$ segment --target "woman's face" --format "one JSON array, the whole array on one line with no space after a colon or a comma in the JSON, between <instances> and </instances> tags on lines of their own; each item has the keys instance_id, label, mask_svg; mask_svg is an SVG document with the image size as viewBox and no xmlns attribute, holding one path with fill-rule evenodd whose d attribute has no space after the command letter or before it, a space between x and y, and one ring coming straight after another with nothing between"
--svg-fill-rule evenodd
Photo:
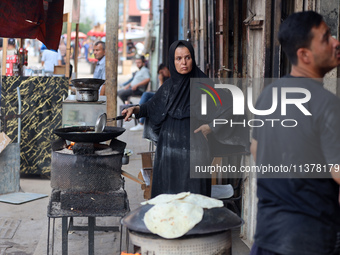
<instances>
[{"instance_id":1,"label":"woman's face","mask_svg":"<svg viewBox=\"0 0 340 255\"><path fill-rule=\"evenodd\" d=\"M189 50L185 47L177 47L175 51L175 58L174 62L175 66L177 72L181 74L187 74L191 72L192 68L192 58Z\"/></svg>"}]
</instances>

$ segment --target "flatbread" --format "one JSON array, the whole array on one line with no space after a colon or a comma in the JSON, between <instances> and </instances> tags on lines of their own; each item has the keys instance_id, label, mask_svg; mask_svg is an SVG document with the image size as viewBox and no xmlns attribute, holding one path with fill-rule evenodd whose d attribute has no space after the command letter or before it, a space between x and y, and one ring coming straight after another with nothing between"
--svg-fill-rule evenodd
<instances>
[{"instance_id":1,"label":"flatbread","mask_svg":"<svg viewBox=\"0 0 340 255\"><path fill-rule=\"evenodd\" d=\"M224 205L222 201L217 199L212 198L198 194L191 194L181 199L181 201L183 201L197 205L202 207L203 208L209 209L217 207L223 207Z\"/></svg>"},{"instance_id":2,"label":"flatbread","mask_svg":"<svg viewBox=\"0 0 340 255\"><path fill-rule=\"evenodd\" d=\"M157 204L151 208L148 212L145 213L144 220L146 226L151 232L160 236L164 238L171 239L181 237L194 227L198 223L202 220L204 212L202 207L189 203L182 201L175 200L169 203L165 203Z\"/></svg>"},{"instance_id":3,"label":"flatbread","mask_svg":"<svg viewBox=\"0 0 340 255\"><path fill-rule=\"evenodd\" d=\"M159 195L154 198L147 201L141 203L142 205L149 204L154 205L162 203L167 203L172 201L175 200L181 199L191 194L189 193L191 192L181 192L183 193L173 194L163 194Z\"/></svg>"}]
</instances>

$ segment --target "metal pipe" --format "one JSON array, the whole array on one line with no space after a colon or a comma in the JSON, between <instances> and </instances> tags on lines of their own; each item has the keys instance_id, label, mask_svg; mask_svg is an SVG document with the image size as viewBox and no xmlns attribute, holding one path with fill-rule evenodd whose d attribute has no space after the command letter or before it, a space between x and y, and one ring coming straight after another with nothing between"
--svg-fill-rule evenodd
<instances>
[{"instance_id":1,"label":"metal pipe","mask_svg":"<svg viewBox=\"0 0 340 255\"><path fill-rule=\"evenodd\" d=\"M21 88L17 87L18 104L18 142L20 148L21 134L21 100L20 89Z\"/></svg>"},{"instance_id":2,"label":"metal pipe","mask_svg":"<svg viewBox=\"0 0 340 255\"><path fill-rule=\"evenodd\" d=\"M0 133L2 130L2 117L1 119L2 112L1 105L1 101L2 93L1 95L2 87L2 78L3 80L2 71L3 65L1 65L0 68Z\"/></svg>"},{"instance_id":3,"label":"metal pipe","mask_svg":"<svg viewBox=\"0 0 340 255\"><path fill-rule=\"evenodd\" d=\"M48 217L48 229L47 244L47 255L49 255L49 249L50 235L50 217Z\"/></svg>"},{"instance_id":4,"label":"metal pipe","mask_svg":"<svg viewBox=\"0 0 340 255\"><path fill-rule=\"evenodd\" d=\"M159 39L160 37L159 46L159 51L158 60L158 64L164 62L163 59L163 54L164 48L163 50L164 38L164 0L160 0L159 5L159 18L160 22Z\"/></svg>"},{"instance_id":5,"label":"metal pipe","mask_svg":"<svg viewBox=\"0 0 340 255\"><path fill-rule=\"evenodd\" d=\"M190 16L190 22L189 20L190 26L189 24L190 30L190 39L189 37L190 42L194 45L194 17L194 4L193 0L190 0L189 6Z\"/></svg>"},{"instance_id":6,"label":"metal pipe","mask_svg":"<svg viewBox=\"0 0 340 255\"><path fill-rule=\"evenodd\" d=\"M88 217L88 254L90 255L94 255L94 238L95 222L95 217Z\"/></svg>"},{"instance_id":7,"label":"metal pipe","mask_svg":"<svg viewBox=\"0 0 340 255\"><path fill-rule=\"evenodd\" d=\"M67 255L68 253L68 228L67 230L68 217L64 216L62 218L62 255Z\"/></svg>"},{"instance_id":8,"label":"metal pipe","mask_svg":"<svg viewBox=\"0 0 340 255\"><path fill-rule=\"evenodd\" d=\"M75 40L74 57L74 71L75 77L73 78L77 78L78 76L78 63L79 47L79 23L76 23L76 35Z\"/></svg>"},{"instance_id":9,"label":"metal pipe","mask_svg":"<svg viewBox=\"0 0 340 255\"><path fill-rule=\"evenodd\" d=\"M199 34L200 30L199 29L199 17L200 19L199 12L199 0L194 0L194 31L195 31L194 35L194 39L193 43L195 52L196 62L199 66L200 60L200 56L199 51L200 47Z\"/></svg>"},{"instance_id":10,"label":"metal pipe","mask_svg":"<svg viewBox=\"0 0 340 255\"><path fill-rule=\"evenodd\" d=\"M52 237L52 255L54 255L54 240L55 226L55 218L53 218L53 222Z\"/></svg>"},{"instance_id":11,"label":"metal pipe","mask_svg":"<svg viewBox=\"0 0 340 255\"><path fill-rule=\"evenodd\" d=\"M238 77L239 69L238 71L239 61L239 52L240 42L238 41L239 37L239 32L238 25L240 20L239 13L239 2L234 2L233 10L232 15L233 13L233 21L234 21L232 30L233 32L233 63L230 67L233 71L233 78L237 78Z\"/></svg>"}]
</instances>

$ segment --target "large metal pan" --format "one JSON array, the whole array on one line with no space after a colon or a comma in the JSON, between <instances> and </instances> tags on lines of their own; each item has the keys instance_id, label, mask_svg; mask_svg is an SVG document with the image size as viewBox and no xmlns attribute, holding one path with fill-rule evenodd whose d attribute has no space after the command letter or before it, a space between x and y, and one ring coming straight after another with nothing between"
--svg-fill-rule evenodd
<instances>
[{"instance_id":1,"label":"large metal pan","mask_svg":"<svg viewBox=\"0 0 340 255\"><path fill-rule=\"evenodd\" d=\"M122 134L125 130L124 128L116 127L105 127L104 131L100 133L95 133L95 127L93 126L80 126L76 127L72 127L56 129L52 132L60 137L66 140L72 141L75 142L93 143L97 143L105 141L110 140Z\"/></svg>"},{"instance_id":2,"label":"large metal pan","mask_svg":"<svg viewBox=\"0 0 340 255\"><path fill-rule=\"evenodd\" d=\"M75 79L71 80L71 83L75 86L73 87L78 88L84 90L98 90L100 87L105 81L106 80L91 78L84 78L82 79Z\"/></svg>"},{"instance_id":3,"label":"large metal pan","mask_svg":"<svg viewBox=\"0 0 340 255\"><path fill-rule=\"evenodd\" d=\"M204 209L204 213L203 218L195 227L186 233L186 235L203 234L213 233L227 230L239 227L243 224L243 220L237 215L228 209L224 207L219 207L221 208ZM147 228L143 220L145 213L154 206L146 204L132 211L126 216L121 220L122 224L126 226L130 230L145 233L152 234Z\"/></svg>"}]
</instances>

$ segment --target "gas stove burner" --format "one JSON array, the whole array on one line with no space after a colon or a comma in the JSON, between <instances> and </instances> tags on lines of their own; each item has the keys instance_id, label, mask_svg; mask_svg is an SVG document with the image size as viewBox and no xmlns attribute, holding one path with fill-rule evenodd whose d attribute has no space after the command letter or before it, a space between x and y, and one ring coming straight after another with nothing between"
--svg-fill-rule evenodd
<instances>
[{"instance_id":1,"label":"gas stove burner","mask_svg":"<svg viewBox=\"0 0 340 255\"><path fill-rule=\"evenodd\" d=\"M69 154L82 155L89 155L93 154L100 155L111 155L120 153L119 151L115 150L108 145L107 144L91 143L79 143L71 142L67 147L61 150L57 151L59 153Z\"/></svg>"},{"instance_id":2,"label":"gas stove burner","mask_svg":"<svg viewBox=\"0 0 340 255\"><path fill-rule=\"evenodd\" d=\"M96 192L98 191L105 192L118 190L123 187L124 183L121 174L122 159L126 143L122 142L117 139L112 139L109 146L101 144L83 143L79 143L77 154L73 150L67 149L65 140L58 139L55 143L52 143L51 177L51 185L55 190L68 191ZM100 147L98 151L96 145ZM91 153L94 148L95 153ZM77 142L73 145L76 146Z\"/></svg>"}]
</instances>

